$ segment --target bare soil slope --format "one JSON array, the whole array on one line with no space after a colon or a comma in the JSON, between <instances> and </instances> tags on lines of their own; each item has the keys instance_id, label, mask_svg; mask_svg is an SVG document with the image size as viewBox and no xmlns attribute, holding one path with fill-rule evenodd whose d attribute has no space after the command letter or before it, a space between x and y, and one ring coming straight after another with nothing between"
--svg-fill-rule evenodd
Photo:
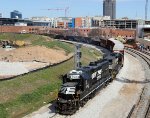
<instances>
[{"instance_id":1,"label":"bare soil slope","mask_svg":"<svg viewBox=\"0 0 150 118\"><path fill-rule=\"evenodd\" d=\"M29 47L25 47L16 49L10 51L6 51L1 49L0 52L0 61L15 62L30 62L35 61L40 62L51 63L51 64L60 62L70 57L73 54L66 55L65 51L62 50L50 49L43 46L33 46Z\"/></svg>"}]
</instances>

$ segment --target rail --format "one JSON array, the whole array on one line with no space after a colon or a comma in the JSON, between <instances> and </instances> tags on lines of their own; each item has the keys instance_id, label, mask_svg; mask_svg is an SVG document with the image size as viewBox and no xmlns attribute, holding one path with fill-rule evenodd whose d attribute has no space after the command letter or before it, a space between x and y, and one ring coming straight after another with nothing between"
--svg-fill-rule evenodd
<instances>
[{"instance_id":1,"label":"rail","mask_svg":"<svg viewBox=\"0 0 150 118\"><path fill-rule=\"evenodd\" d=\"M131 116L135 108L135 106L134 104L127 117L127 118L131 118Z\"/></svg>"},{"instance_id":2,"label":"rail","mask_svg":"<svg viewBox=\"0 0 150 118\"><path fill-rule=\"evenodd\" d=\"M124 48L127 50L137 55L145 61L149 67L150 70L150 54L148 53L143 52L139 51L129 48Z\"/></svg>"},{"instance_id":3,"label":"rail","mask_svg":"<svg viewBox=\"0 0 150 118\"><path fill-rule=\"evenodd\" d=\"M150 118L150 99L149 102L148 108L146 113L145 118Z\"/></svg>"}]
</instances>

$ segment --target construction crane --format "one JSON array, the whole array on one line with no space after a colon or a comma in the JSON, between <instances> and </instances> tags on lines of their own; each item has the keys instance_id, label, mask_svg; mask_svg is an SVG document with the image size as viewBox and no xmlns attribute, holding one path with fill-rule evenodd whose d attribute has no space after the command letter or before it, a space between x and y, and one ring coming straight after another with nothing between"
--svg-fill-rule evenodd
<instances>
[{"instance_id":1,"label":"construction crane","mask_svg":"<svg viewBox=\"0 0 150 118\"><path fill-rule=\"evenodd\" d=\"M67 17L67 12L69 9L69 7L65 7L67 8L58 8L54 9L50 8L51 9L41 9L43 10L47 10L58 11L62 11L62 9L65 13L65 17Z\"/></svg>"},{"instance_id":2,"label":"construction crane","mask_svg":"<svg viewBox=\"0 0 150 118\"><path fill-rule=\"evenodd\" d=\"M145 9L145 20L147 20L147 16L148 8L148 0L146 0Z\"/></svg>"}]
</instances>

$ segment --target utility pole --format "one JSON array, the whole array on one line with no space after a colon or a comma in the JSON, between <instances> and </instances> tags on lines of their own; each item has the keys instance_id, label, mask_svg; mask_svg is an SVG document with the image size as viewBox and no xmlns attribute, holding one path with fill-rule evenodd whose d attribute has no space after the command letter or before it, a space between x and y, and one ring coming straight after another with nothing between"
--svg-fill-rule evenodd
<instances>
[{"instance_id":1,"label":"utility pole","mask_svg":"<svg viewBox=\"0 0 150 118\"><path fill-rule=\"evenodd\" d=\"M145 9L145 20L147 20L147 16L148 12L147 14L148 10L148 0L146 0Z\"/></svg>"}]
</instances>

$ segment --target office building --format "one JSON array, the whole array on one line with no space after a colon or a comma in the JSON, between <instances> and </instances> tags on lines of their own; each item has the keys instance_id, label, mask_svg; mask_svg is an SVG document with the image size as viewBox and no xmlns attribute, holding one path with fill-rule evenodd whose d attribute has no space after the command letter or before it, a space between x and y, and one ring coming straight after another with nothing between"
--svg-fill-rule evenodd
<instances>
[{"instance_id":1,"label":"office building","mask_svg":"<svg viewBox=\"0 0 150 118\"><path fill-rule=\"evenodd\" d=\"M98 19L93 19L92 26L95 27L110 28L125 29L136 29L136 27L138 23L138 21L133 19L127 19L129 20L123 19L111 19L113 20L105 19L100 20Z\"/></svg>"},{"instance_id":2,"label":"office building","mask_svg":"<svg viewBox=\"0 0 150 118\"><path fill-rule=\"evenodd\" d=\"M116 19L116 0L103 0L103 16L110 16L112 20L113 19Z\"/></svg>"},{"instance_id":3,"label":"office building","mask_svg":"<svg viewBox=\"0 0 150 118\"><path fill-rule=\"evenodd\" d=\"M14 11L10 13L10 16L11 18L22 19L22 13L16 10L14 10Z\"/></svg>"}]
</instances>

